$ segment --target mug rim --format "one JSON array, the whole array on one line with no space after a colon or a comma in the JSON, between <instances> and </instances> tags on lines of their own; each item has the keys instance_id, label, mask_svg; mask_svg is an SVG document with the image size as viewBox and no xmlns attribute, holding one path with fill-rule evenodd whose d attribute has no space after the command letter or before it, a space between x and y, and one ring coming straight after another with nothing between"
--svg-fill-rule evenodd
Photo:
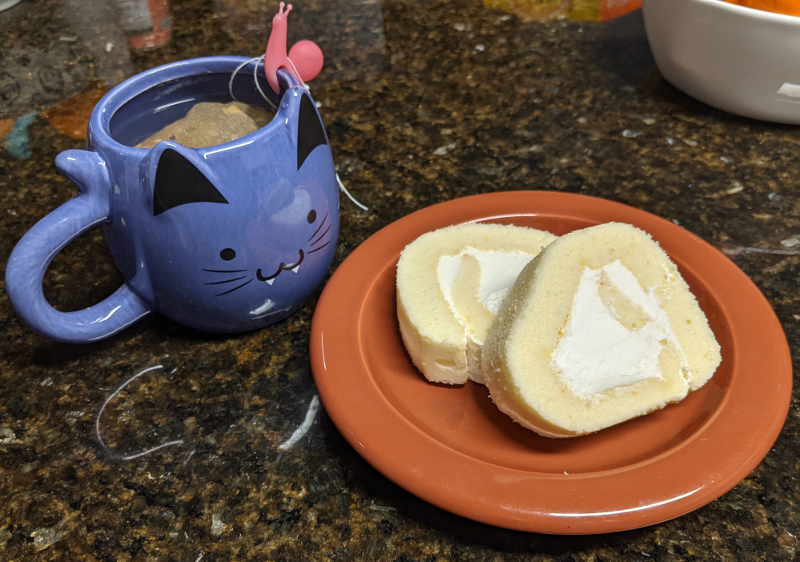
<instances>
[{"instance_id":1,"label":"mug rim","mask_svg":"<svg viewBox=\"0 0 800 562\"><path fill-rule=\"evenodd\" d=\"M143 155L152 149L126 145L113 138L110 133L110 122L116 112L127 103L148 90L168 81L197 75L232 72L240 65L246 61L256 62L253 57L227 55L187 59L155 67L134 75L119 84L106 93L96 105L92 112L89 123L90 139L95 146L106 147L118 152L126 152L130 155ZM269 123L249 134L214 146L215 147L226 147L241 140L263 132L273 124L280 111L280 104L278 110ZM185 147L194 150L201 147ZM287 73L290 78L293 82L293 77ZM296 83L289 87L297 87Z\"/></svg>"}]
</instances>

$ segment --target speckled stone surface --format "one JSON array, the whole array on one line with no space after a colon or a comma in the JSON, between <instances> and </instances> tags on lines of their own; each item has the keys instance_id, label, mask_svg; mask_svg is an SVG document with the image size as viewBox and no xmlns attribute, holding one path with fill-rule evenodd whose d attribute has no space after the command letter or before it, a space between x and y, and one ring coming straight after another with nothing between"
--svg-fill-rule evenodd
<instances>
[{"instance_id":1,"label":"speckled stone surface","mask_svg":"<svg viewBox=\"0 0 800 562\"><path fill-rule=\"evenodd\" d=\"M297 315L258 332L226 337L196 333L154 315L108 341L86 346L55 344L29 331L17 318L2 290L0 302L0 560L51 561L425 561L800 560L800 483L798 479L800 411L794 398L785 427L769 455L743 482L714 502L680 518L645 529L592 537L558 537L507 531L466 520L424 503L382 477L354 452L321 409L307 435L288 452L277 450L302 422L315 395L308 354L309 332L318 292ZM343 200L341 236L334 267L374 231L417 209L460 196L502 190L543 189L583 193L623 202L672 220L727 251L766 295L784 327L796 364L800 350L799 246L800 218L800 128L749 121L718 112L681 94L659 77L647 45L640 13L606 24L565 22L525 23L473 0L300 1L291 16L292 38L316 38L328 56L328 67L312 85L343 181L370 210L367 214ZM84 143L58 133L39 113L98 80L109 86L126 75L169 61L212 54L257 54L264 44L274 3L227 0L173 0L174 34L168 46L146 53L127 53L113 21L81 28L70 4L52 0L27 1L0 15L0 123L32 112L39 115L28 128L31 158L19 158L0 147L0 254L4 263L17 240L42 216L71 197L76 188L54 168L56 154ZM61 310L83 308L111 293L123 281L98 232L90 232L57 255L46 277L45 294ZM97 418L104 401L132 375L158 364L115 396ZM179 440L153 454L126 460L141 450Z\"/></svg>"}]
</instances>

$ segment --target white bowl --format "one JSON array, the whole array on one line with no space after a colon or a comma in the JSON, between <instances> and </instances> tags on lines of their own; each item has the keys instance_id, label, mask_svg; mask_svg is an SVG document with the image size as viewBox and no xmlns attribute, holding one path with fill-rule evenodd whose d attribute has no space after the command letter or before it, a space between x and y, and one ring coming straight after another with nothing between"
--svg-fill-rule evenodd
<instances>
[{"instance_id":1,"label":"white bowl","mask_svg":"<svg viewBox=\"0 0 800 562\"><path fill-rule=\"evenodd\" d=\"M702 102L731 113L752 118L783 123L800 124L800 17L777 14L731 4L722 0L643 0L643 12L647 37L657 65L664 78L682 91Z\"/></svg>"},{"instance_id":2,"label":"white bowl","mask_svg":"<svg viewBox=\"0 0 800 562\"><path fill-rule=\"evenodd\" d=\"M9 9L14 6L18 4L21 0L0 0L0 11L3 11Z\"/></svg>"}]
</instances>

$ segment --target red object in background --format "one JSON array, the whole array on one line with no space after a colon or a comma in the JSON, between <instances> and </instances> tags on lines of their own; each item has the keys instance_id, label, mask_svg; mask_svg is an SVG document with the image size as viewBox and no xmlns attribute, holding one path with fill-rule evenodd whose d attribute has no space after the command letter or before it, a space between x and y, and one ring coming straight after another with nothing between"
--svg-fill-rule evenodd
<instances>
[{"instance_id":1,"label":"red object in background","mask_svg":"<svg viewBox=\"0 0 800 562\"><path fill-rule=\"evenodd\" d=\"M172 18L169 12L169 5L168 0L115 0L120 9L120 23L127 37L128 46L133 50L146 50L155 48L164 44L170 39L172 31Z\"/></svg>"},{"instance_id":2,"label":"red object in background","mask_svg":"<svg viewBox=\"0 0 800 562\"><path fill-rule=\"evenodd\" d=\"M800 16L800 2L797 0L726 0L729 2L746 7L754 9L787 15Z\"/></svg>"},{"instance_id":3,"label":"red object in background","mask_svg":"<svg viewBox=\"0 0 800 562\"><path fill-rule=\"evenodd\" d=\"M641 0L603 0L600 9L600 21L605 21L619 17L629 13L635 10L641 9L642 5Z\"/></svg>"}]
</instances>

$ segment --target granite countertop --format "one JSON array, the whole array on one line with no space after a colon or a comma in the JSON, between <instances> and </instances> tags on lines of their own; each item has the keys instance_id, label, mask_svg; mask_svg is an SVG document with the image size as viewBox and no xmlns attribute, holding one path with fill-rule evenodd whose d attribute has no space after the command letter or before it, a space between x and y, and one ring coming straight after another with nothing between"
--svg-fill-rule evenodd
<instances>
[{"instance_id":1,"label":"granite countertop","mask_svg":"<svg viewBox=\"0 0 800 562\"><path fill-rule=\"evenodd\" d=\"M599 536L557 537L504 530L464 519L423 502L380 475L350 447L321 408L308 431L289 451L277 449L301 425L316 395L308 354L310 325L321 288L299 312L270 328L234 336L202 335L154 314L109 340L90 345L57 344L29 331L16 316L3 289L0 296L0 560L162 561L299 560L427 561L799 560L800 483L797 479L800 414L795 397L784 429L766 459L729 493L690 514L647 528ZM800 128L739 119L691 100L660 78L649 50L640 12L606 23L566 21L530 22L471 0L299 1L290 19L290 41L304 36L317 40L327 56L326 70L312 84L341 178L369 212L342 201L341 234L333 268L374 232L417 209L466 195L509 190L551 190L592 195L631 205L672 221L724 250L764 293L782 323L796 363L800 349L798 278L800 271ZM111 0L27 0L0 15L0 254L4 264L17 240L40 218L74 195L75 188L53 165L59 151L84 147L87 113L103 92L132 74L166 62L215 54L256 55L263 49L275 5L241 0L172 0L172 40L153 51L129 52ZM110 294L123 281L98 230L81 237L56 256L44 281L47 298L61 311L83 308ZM113 391L138 372L160 365L114 395ZM134 459L136 453L167 443L171 445Z\"/></svg>"}]
</instances>

